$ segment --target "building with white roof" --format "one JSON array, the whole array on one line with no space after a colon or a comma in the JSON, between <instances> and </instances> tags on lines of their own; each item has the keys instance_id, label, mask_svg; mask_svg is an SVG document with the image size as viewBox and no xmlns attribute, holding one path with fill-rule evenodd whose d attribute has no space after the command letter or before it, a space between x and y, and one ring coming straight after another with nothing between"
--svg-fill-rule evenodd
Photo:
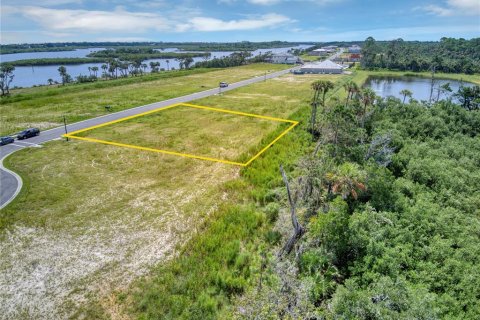
<instances>
[{"instance_id":1,"label":"building with white roof","mask_svg":"<svg viewBox=\"0 0 480 320\"><path fill-rule=\"evenodd\" d=\"M314 63L306 64L300 68L301 73L323 74L341 74L343 71L343 67L329 60L326 60L319 63Z\"/></svg>"},{"instance_id":2,"label":"building with white roof","mask_svg":"<svg viewBox=\"0 0 480 320\"><path fill-rule=\"evenodd\" d=\"M361 52L361 47L357 45L353 45L348 48L348 52L352 54L360 54Z\"/></svg>"},{"instance_id":3,"label":"building with white roof","mask_svg":"<svg viewBox=\"0 0 480 320\"><path fill-rule=\"evenodd\" d=\"M315 56L327 56L330 52L331 51L321 48L320 49L316 49L310 52L310 55Z\"/></svg>"},{"instance_id":4,"label":"building with white roof","mask_svg":"<svg viewBox=\"0 0 480 320\"><path fill-rule=\"evenodd\" d=\"M291 64L302 63L301 59L297 56L287 53L283 53L285 54L274 54L270 57L267 60L267 62L279 64Z\"/></svg>"}]
</instances>

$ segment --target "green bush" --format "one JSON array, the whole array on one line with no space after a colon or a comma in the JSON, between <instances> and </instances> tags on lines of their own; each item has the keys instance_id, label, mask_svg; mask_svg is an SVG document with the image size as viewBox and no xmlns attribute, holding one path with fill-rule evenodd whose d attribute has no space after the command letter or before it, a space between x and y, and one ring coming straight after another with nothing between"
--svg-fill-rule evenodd
<instances>
[{"instance_id":1,"label":"green bush","mask_svg":"<svg viewBox=\"0 0 480 320\"><path fill-rule=\"evenodd\" d=\"M270 202L272 203L268 203L264 209L265 214L267 215L267 220L272 223L276 221L278 218L280 208L280 204L279 204L275 202Z\"/></svg>"}]
</instances>

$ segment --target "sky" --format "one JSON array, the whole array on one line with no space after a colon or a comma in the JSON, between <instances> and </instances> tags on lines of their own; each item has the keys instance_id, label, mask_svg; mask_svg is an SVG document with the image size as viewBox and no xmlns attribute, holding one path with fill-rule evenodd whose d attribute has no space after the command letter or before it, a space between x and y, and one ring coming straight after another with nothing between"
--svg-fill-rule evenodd
<instances>
[{"instance_id":1,"label":"sky","mask_svg":"<svg viewBox=\"0 0 480 320\"><path fill-rule=\"evenodd\" d=\"M438 40L442 37L469 38L480 37L480 0L281 0L214 0L206 1L180 0L174 1L158 0L1 0L0 44L21 43L95 41L196 41L221 42L246 41L271 41L276 40L300 42L313 41L317 42L365 40L369 35L378 40L389 40L399 38L406 40Z\"/></svg>"}]
</instances>

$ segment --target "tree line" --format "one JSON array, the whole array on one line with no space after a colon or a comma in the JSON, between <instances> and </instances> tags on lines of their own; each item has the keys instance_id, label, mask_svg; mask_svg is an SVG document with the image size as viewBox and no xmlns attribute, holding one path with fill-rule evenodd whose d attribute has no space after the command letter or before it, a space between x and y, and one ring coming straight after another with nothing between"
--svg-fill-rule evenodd
<instances>
[{"instance_id":1,"label":"tree line","mask_svg":"<svg viewBox=\"0 0 480 320\"><path fill-rule=\"evenodd\" d=\"M189 57L191 58L204 56L206 54L202 52L193 53L179 52L164 52L150 48L135 47L133 48L123 48L109 49L93 52L87 55L87 57L96 58L100 58L128 60L139 59L143 60L154 59L168 59L185 58Z\"/></svg>"},{"instance_id":2,"label":"tree line","mask_svg":"<svg viewBox=\"0 0 480 320\"><path fill-rule=\"evenodd\" d=\"M471 74L480 72L480 38L475 38L470 40L449 38L444 37L438 42L429 42L405 41L402 39L397 39L387 42L377 42L373 37L369 37L365 41L362 47L362 53L361 66L366 69L383 69L407 71L432 71L433 68L436 72L455 73L462 73Z\"/></svg>"},{"instance_id":3,"label":"tree line","mask_svg":"<svg viewBox=\"0 0 480 320\"><path fill-rule=\"evenodd\" d=\"M241 42L74 42L52 43L20 44L16 44L0 45L0 50L3 54L7 54L27 52L64 51L68 51L77 49L96 48L151 48L155 49L176 48L184 50L199 51L253 51L259 49L266 49L296 46L306 42L295 42L277 41L257 42L243 41Z\"/></svg>"},{"instance_id":4,"label":"tree line","mask_svg":"<svg viewBox=\"0 0 480 320\"><path fill-rule=\"evenodd\" d=\"M8 62L8 64L15 66L30 66L53 65L68 65L94 63L106 63L113 59L117 59L125 61L134 61L141 60L141 61L153 59L176 59L200 57L210 56L210 53L168 53L151 50L141 50L135 49L133 50L123 49L119 51L110 49L91 53L85 58L51 58L29 59L25 59Z\"/></svg>"}]
</instances>

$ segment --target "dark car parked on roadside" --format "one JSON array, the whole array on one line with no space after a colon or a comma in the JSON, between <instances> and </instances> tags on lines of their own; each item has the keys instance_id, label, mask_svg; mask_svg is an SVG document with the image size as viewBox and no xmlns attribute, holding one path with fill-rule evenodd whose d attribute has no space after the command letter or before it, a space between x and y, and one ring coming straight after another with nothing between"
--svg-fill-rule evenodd
<instances>
[{"instance_id":1,"label":"dark car parked on roadside","mask_svg":"<svg viewBox=\"0 0 480 320\"><path fill-rule=\"evenodd\" d=\"M37 136L40 134L40 130L37 128L30 128L25 130L24 130L20 132L17 136L18 139L21 140L36 136Z\"/></svg>"},{"instance_id":2,"label":"dark car parked on roadside","mask_svg":"<svg viewBox=\"0 0 480 320\"><path fill-rule=\"evenodd\" d=\"M219 85L221 88L225 88L228 87L228 83L226 82L220 82Z\"/></svg>"},{"instance_id":3,"label":"dark car parked on roadside","mask_svg":"<svg viewBox=\"0 0 480 320\"><path fill-rule=\"evenodd\" d=\"M0 137L0 146L6 145L14 142L14 138L13 138L9 136L4 136L6 137Z\"/></svg>"}]
</instances>

